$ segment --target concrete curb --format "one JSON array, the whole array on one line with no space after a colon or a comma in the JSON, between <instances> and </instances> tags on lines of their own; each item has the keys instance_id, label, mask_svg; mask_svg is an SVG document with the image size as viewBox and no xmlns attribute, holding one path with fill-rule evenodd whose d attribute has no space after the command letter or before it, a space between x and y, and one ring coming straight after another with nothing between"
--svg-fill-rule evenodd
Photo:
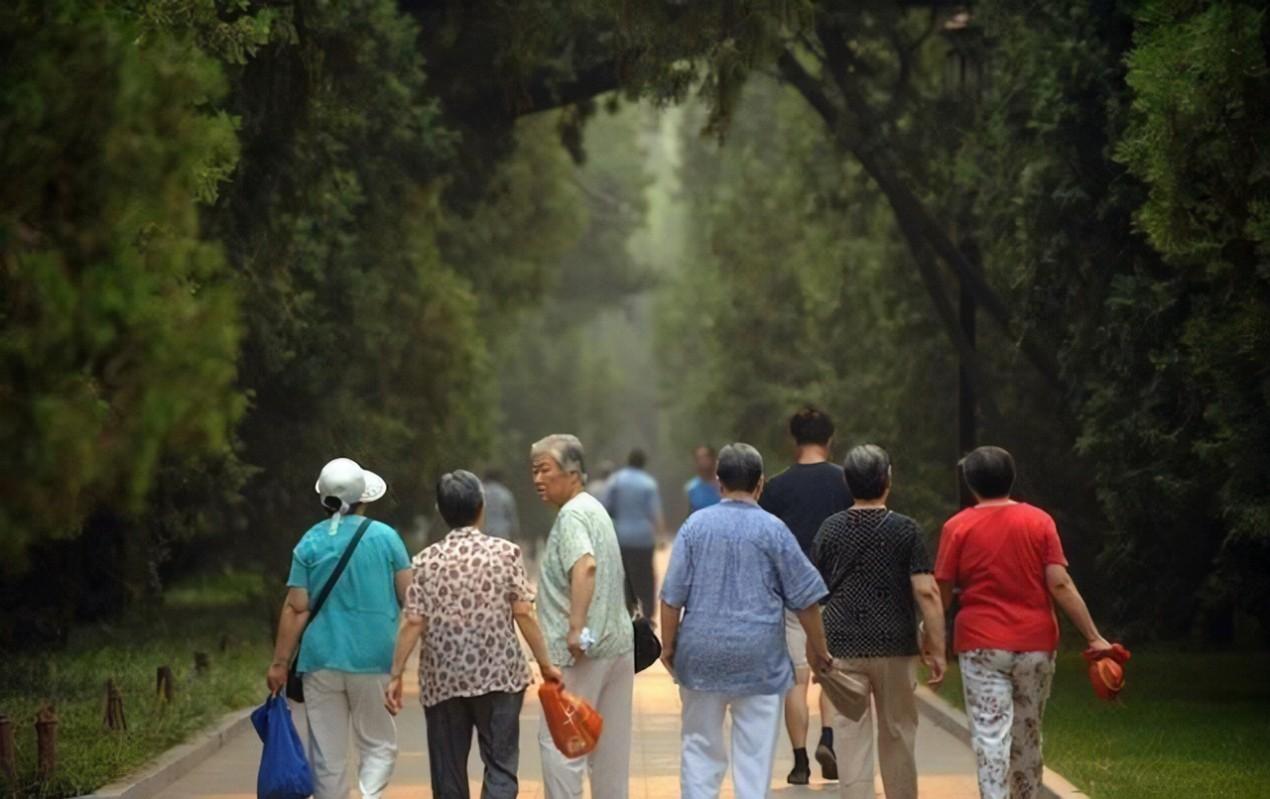
<instances>
[{"instance_id":1,"label":"concrete curb","mask_svg":"<svg viewBox=\"0 0 1270 799\"><path fill-rule=\"evenodd\" d=\"M969 747L970 737L968 718L965 713L925 687L919 687L916 692L920 713L937 726L956 737ZM1087 799L1087 795L1060 775L1048 767L1044 769L1041 799Z\"/></svg>"},{"instance_id":2,"label":"concrete curb","mask_svg":"<svg viewBox=\"0 0 1270 799\"><path fill-rule=\"evenodd\" d=\"M168 750L133 774L76 799L149 799L187 774L218 751L235 737L251 729L250 715L254 707L230 713L186 742Z\"/></svg>"}]
</instances>

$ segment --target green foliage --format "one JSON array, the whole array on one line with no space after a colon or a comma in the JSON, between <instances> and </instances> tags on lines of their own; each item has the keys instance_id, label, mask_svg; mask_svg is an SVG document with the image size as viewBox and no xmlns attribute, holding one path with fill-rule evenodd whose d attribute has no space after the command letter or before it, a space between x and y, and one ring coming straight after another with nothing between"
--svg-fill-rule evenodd
<instances>
[{"instance_id":1,"label":"green foliage","mask_svg":"<svg viewBox=\"0 0 1270 799\"><path fill-rule=\"evenodd\" d=\"M245 489L250 509L242 538L258 557L262 529L273 531L263 539L275 561L286 562L283 554L318 512L309 487L322 463L338 454L352 456L384 474L392 487L391 499L375 511L400 524L411 521L405 507L424 505L423 489L440 456L479 445L486 402L484 344L474 321L476 304L467 282L443 261L435 243L442 213L431 186L454 143L426 91L415 27L388 1L301 7L295 43L278 42L260 51L238 74L229 107L242 118L243 176L222 195L213 219L241 279L247 333L241 371L254 403L240 430L243 459L261 472Z\"/></svg>"},{"instance_id":2,"label":"green foliage","mask_svg":"<svg viewBox=\"0 0 1270 799\"><path fill-rule=\"evenodd\" d=\"M18 754L19 785L16 795L35 797L65 797L85 794L129 772L226 714L264 700L263 667L270 653L270 626L276 611L275 597L261 595L262 581L258 574L228 573L175 584L162 607L137 608L113 622L79 630L64 648L54 653L9 654L0 684L0 704L13 722ZM52 780L42 783L36 775L35 714L44 702L52 702L58 715L58 768ZM127 731L108 732L103 729L106 680L113 680L123 696ZM176 676L173 703L162 705L155 698L156 668L168 664ZM208 654L211 668L203 675L194 674L193 652Z\"/></svg>"},{"instance_id":3,"label":"green foliage","mask_svg":"<svg viewBox=\"0 0 1270 799\"><path fill-rule=\"evenodd\" d=\"M1127 667L1127 688L1116 704L1109 705L1094 697L1087 676L1087 665L1077 652L1060 653L1051 699L1047 704L1043 728L1046 765L1073 781L1092 799L1152 799L1167 796L1252 799L1262 795L1270 774L1263 743L1270 731L1265 709L1270 698L1264 682L1247 676L1262 673L1270 664L1267 654L1182 652L1159 649L1136 649ZM939 693L950 702L963 707L961 677L954 665Z\"/></svg>"},{"instance_id":4,"label":"green foliage","mask_svg":"<svg viewBox=\"0 0 1270 799\"><path fill-rule=\"evenodd\" d=\"M190 455L224 452L244 402L233 384L239 335L235 299L220 245L207 237L199 221L199 200L216 196L239 154L232 119L212 107L227 91L219 65L179 38L161 35L137 45L138 29L125 15L101 5L67 2L10 4L0 14L0 44L10 77L0 92L0 151L6 180L0 194L1 324L0 446L8 453L7 468L21 479L6 480L0 504L0 563L10 575L22 568L27 547L43 538L77 535L86 516L105 507L130 513L140 510L166 453L180 449Z\"/></svg>"},{"instance_id":5,"label":"green foliage","mask_svg":"<svg viewBox=\"0 0 1270 799\"><path fill-rule=\"evenodd\" d=\"M546 284L538 301L513 313L490 312L489 324L507 328L496 350L499 409L490 461L522 498L534 497L528 478L527 455L532 442L551 432L572 432L581 438L593 473L603 459L617 459L621 446L652 445L650 431L633 428L635 411L643 400L652 401L638 342L630 339L646 328L643 290L653 284L649 268L628 245L644 223L647 154L638 142L648 120L639 107L629 106L596 117L589 125L585 164L570 164L545 114L523 120L517 126L518 147L495 180L519 183L536 198L534 215L522 223L513 215L504 213L502 239L517 238L487 252L502 253L496 263L521 262L533 254ZM523 529L531 536L546 535L551 515L535 500L520 507ZM467 227L469 236L481 227Z\"/></svg>"},{"instance_id":6,"label":"green foliage","mask_svg":"<svg viewBox=\"0 0 1270 799\"><path fill-rule=\"evenodd\" d=\"M1215 605L1233 604L1253 612L1270 631L1270 593L1263 576L1270 559L1270 457L1264 442L1270 440L1270 376L1264 356L1270 349L1270 157L1262 147L1270 133L1270 74L1265 35L1270 19L1262 6L1236 2L1199 5L1161 2L1144 4L1126 79L1134 92L1131 120L1118 149L1118 156L1150 189L1136 220L1168 267L1155 298L1159 308L1174 324L1148 347L1155 373L1181 396L1188 418L1181 437L1171 419L1147 429L1177 454L1180 469L1161 478L1191 485L1218 509L1204 536L1217 545L1216 568L1207 578L1205 599Z\"/></svg>"},{"instance_id":7,"label":"green foliage","mask_svg":"<svg viewBox=\"0 0 1270 799\"><path fill-rule=\"evenodd\" d=\"M720 148L696 135L695 119L684 124L684 166L679 173L690 221L682 268L662 293L658 347L667 363L664 391L673 409L674 439L683 452L699 441L745 440L763 451L771 474L781 469L792 446L784 424L798 405L809 401L827 409L837 422L837 451L868 441L888 447L896 461L896 507L918 517L931 532L956 500L953 480L955 373L904 253L888 211L856 167L836 158L829 135L800 98L775 82L756 79L737 103L726 144Z\"/></svg>"}]
</instances>

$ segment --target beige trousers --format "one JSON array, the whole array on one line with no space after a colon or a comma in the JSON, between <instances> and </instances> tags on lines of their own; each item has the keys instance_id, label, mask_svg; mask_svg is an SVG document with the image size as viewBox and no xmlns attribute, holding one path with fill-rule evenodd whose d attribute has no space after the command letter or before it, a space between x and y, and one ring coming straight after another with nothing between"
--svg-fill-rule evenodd
<instances>
[{"instance_id":1,"label":"beige trousers","mask_svg":"<svg viewBox=\"0 0 1270 799\"><path fill-rule=\"evenodd\" d=\"M634 673L633 651L617 657L593 660L584 659L572 666L562 668L564 688L584 699L600 713L603 719L603 728L596 748L586 756L572 759L566 758L553 743L544 715L540 725L539 741L546 799L582 799L584 781L589 773L592 796L607 799L627 799L631 754L632 708Z\"/></svg>"},{"instance_id":2,"label":"beige trousers","mask_svg":"<svg viewBox=\"0 0 1270 799\"><path fill-rule=\"evenodd\" d=\"M877 721L877 753L886 799L917 799L917 773L914 753L918 713L915 695L917 657L898 657L835 659L836 666L868 683L874 702L858 721L853 721L840 714L835 717L835 746L839 775L839 787L841 799L874 799L874 717Z\"/></svg>"},{"instance_id":3,"label":"beige trousers","mask_svg":"<svg viewBox=\"0 0 1270 799\"><path fill-rule=\"evenodd\" d=\"M394 769L398 749L395 720L384 707L384 695L389 675L352 673L330 670L319 670L302 675L306 701L305 705L308 733L307 752L313 775L315 799L347 799L349 792L349 749L350 727L358 756L357 787L362 799L381 799Z\"/></svg>"}]
</instances>

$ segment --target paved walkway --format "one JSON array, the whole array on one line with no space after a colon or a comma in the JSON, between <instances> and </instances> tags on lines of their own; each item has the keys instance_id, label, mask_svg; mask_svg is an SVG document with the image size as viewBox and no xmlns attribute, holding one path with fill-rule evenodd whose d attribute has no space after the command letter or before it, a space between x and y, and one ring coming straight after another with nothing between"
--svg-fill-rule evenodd
<instances>
[{"instance_id":1,"label":"paved walkway","mask_svg":"<svg viewBox=\"0 0 1270 799\"><path fill-rule=\"evenodd\" d=\"M677 688L660 662L636 677L630 799L671 799L679 796L680 736L680 704ZM261 745L253 731L238 737L180 781L158 795L159 799L250 799L255 796L255 784ZM973 755L961 741L922 718L917 741L920 795L925 799L978 799ZM387 799L431 799L424 721L413 664L407 670L407 706L398 719L400 755ZM520 797L539 799L544 796L537 739L540 705L533 687L527 694L521 720ZM811 786L790 786L783 780L792 766L792 753L782 729L770 795L782 799L837 796L837 785L819 780L819 767L813 762L813 778ZM475 744L468 768L473 797L480 795L481 765ZM818 739L817 687L811 687L811 741ZM669 551L659 550L656 573L660 575L665 569ZM297 728L303 730L303 706L295 704ZM721 797L733 799L730 779L725 782ZM874 786L881 797L880 777ZM591 799L606 799L602 791Z\"/></svg>"},{"instance_id":2,"label":"paved walkway","mask_svg":"<svg viewBox=\"0 0 1270 799\"><path fill-rule=\"evenodd\" d=\"M637 677L630 799L659 799L679 796L679 702L677 688L659 663ZM180 781L159 794L160 799L248 799L255 796L255 781L261 746L253 732L238 737ZM973 773L974 757L957 739L923 719L920 725L917 746L920 775L920 793L923 799L978 799ZM417 700L417 684L398 722L400 755L388 799L431 799L423 714ZM521 720L521 797L543 797L537 738L540 704L531 688ZM814 775L812 784L803 788L784 784L784 777L793 763L783 737L774 770L771 796L784 798L837 796L836 784L822 782ZM473 796L479 796L481 765L474 744L469 769ZM727 781L721 796L732 798L731 786ZM303 709L296 710L301 730ZM819 723L813 714L813 737ZM881 780L875 786L881 796Z\"/></svg>"}]
</instances>

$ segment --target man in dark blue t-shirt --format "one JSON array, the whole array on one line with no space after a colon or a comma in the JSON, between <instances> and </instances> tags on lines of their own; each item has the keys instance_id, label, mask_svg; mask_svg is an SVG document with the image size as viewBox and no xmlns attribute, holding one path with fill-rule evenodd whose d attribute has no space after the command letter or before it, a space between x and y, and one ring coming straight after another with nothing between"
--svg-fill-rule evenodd
<instances>
[{"instance_id":1,"label":"man in dark blue t-shirt","mask_svg":"<svg viewBox=\"0 0 1270 799\"><path fill-rule=\"evenodd\" d=\"M830 449L835 427L828 414L809 404L794 414L789 423L789 431L796 445L795 464L769 480L760 498L760 506L781 519L789 527L805 553L810 553L815 536L825 519L851 506L852 502L842 468L830 461ZM794 766L787 778L790 784L807 784L811 776L806 747L809 714L807 696L810 674L805 653L806 639L796 617L786 616L786 636L789 653L795 669L796 683L786 696L785 707L786 726L794 752ZM826 780L837 780L837 765L833 747L832 706L822 693L820 703L822 729L816 756Z\"/></svg>"}]
</instances>

